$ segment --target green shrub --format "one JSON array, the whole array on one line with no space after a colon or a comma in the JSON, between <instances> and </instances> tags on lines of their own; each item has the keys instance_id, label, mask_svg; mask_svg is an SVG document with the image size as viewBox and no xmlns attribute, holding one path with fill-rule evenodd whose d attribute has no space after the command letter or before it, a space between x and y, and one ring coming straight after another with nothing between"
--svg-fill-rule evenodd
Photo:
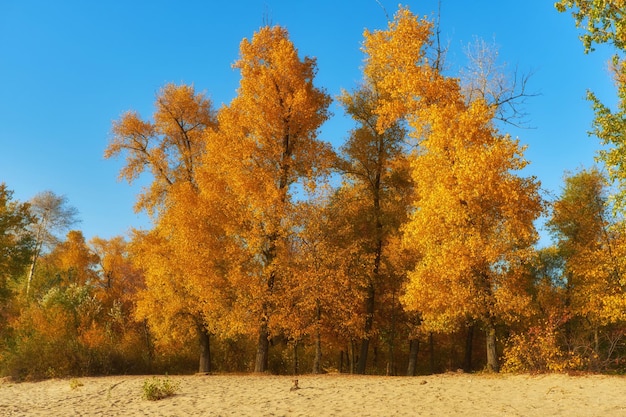
<instances>
[{"instance_id":1,"label":"green shrub","mask_svg":"<svg viewBox=\"0 0 626 417\"><path fill-rule=\"evenodd\" d=\"M84 383L78 379L74 378L69 381L70 387L73 390L75 390L85 385L84 384Z\"/></svg>"},{"instance_id":2,"label":"green shrub","mask_svg":"<svg viewBox=\"0 0 626 417\"><path fill-rule=\"evenodd\" d=\"M160 400L161 399L172 396L180 389L180 383L173 381L166 377L162 379L155 377L144 381L143 388L143 398L152 401Z\"/></svg>"}]
</instances>

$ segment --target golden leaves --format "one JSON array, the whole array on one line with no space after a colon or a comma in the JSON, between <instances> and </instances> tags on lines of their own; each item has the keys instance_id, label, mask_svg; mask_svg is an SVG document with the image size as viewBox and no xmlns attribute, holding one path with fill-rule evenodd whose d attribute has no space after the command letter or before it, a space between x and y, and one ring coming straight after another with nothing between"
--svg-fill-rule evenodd
<instances>
[{"instance_id":1,"label":"golden leaves","mask_svg":"<svg viewBox=\"0 0 626 417\"><path fill-rule=\"evenodd\" d=\"M377 112L380 116L378 129L387 126L398 118L406 117L420 148L413 156L411 166L416 192L415 209L405 227L404 245L415 249L422 259L410 274L404 301L407 308L420 311L437 328L448 322L448 330L465 317L484 319L501 316L504 311L522 309L526 301L511 298L520 288L512 275L518 263L516 259L519 249L529 248L536 238L533 222L542 210L537 181L517 177L513 172L526 166L518 142L499 134L493 125L494 111L482 100L476 100L466 105L460 92L458 80L441 76L436 61L428 60L426 50L431 29L430 23L416 19L407 9L401 9L387 31L366 32L366 75L375 81L384 99ZM498 303L498 294L502 295L508 302Z\"/></svg>"},{"instance_id":2,"label":"golden leaves","mask_svg":"<svg viewBox=\"0 0 626 417\"><path fill-rule=\"evenodd\" d=\"M104 153L106 158L114 157L126 153L126 164L120 172L120 177L132 183L147 169L152 175L153 183L139 196L135 209L140 210L146 209L152 216L164 203L165 195L169 187L178 182L194 183L194 172L204 150L205 132L216 128L216 118L210 101L202 94L196 93L192 86L168 84L158 93L155 105L156 109L153 115L154 122L142 120L136 112L127 112L117 121L113 122L113 137Z\"/></svg>"}]
</instances>

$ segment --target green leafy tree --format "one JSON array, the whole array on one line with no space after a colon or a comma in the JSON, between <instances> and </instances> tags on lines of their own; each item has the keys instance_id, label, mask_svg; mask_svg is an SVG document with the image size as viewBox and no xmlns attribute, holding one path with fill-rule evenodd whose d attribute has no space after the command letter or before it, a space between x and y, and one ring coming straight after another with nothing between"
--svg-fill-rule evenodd
<instances>
[{"instance_id":1,"label":"green leafy tree","mask_svg":"<svg viewBox=\"0 0 626 417\"><path fill-rule=\"evenodd\" d=\"M617 89L617 107L613 109L602 103L594 93L590 91L586 95L592 103L595 115L591 133L599 138L604 148L599 151L598 158L605 165L608 172L609 179L617 184L618 188L613 197L615 201L615 209L623 212L626 208L626 142L624 137L626 130L626 62L623 57L626 50L626 26L624 22L626 15L626 4L620 0L560 0L554 5L560 12L571 11L577 26L585 29L585 33L581 37L586 53L593 51L595 44L607 44L615 48L616 52L612 59L612 67Z\"/></svg>"}]
</instances>

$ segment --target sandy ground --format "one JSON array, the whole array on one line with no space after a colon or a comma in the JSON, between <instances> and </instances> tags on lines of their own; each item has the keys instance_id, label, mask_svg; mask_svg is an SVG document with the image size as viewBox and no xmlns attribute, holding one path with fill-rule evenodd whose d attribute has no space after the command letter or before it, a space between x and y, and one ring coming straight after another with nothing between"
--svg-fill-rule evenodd
<instances>
[{"instance_id":1,"label":"sandy ground","mask_svg":"<svg viewBox=\"0 0 626 417\"><path fill-rule=\"evenodd\" d=\"M300 389L291 391L293 377L281 376L245 375L169 376L171 380L181 382L177 395L157 401L149 401L142 398L143 382L151 377L142 376L124 376L71 379L56 379L33 383L17 383L0 379L0 416L289 416L570 416L626 416L626 377L592 376L541 375L537 376L517 375L446 374L424 377L389 377L334 375L306 375L298 377ZM76 387L78 381L83 385Z\"/></svg>"}]
</instances>

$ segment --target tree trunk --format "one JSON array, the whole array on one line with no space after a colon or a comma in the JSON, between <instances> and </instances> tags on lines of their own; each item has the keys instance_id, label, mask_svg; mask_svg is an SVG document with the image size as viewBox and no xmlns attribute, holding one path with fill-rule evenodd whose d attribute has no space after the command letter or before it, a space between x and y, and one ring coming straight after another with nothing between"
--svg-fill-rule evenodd
<instances>
[{"instance_id":1,"label":"tree trunk","mask_svg":"<svg viewBox=\"0 0 626 417\"><path fill-rule=\"evenodd\" d=\"M255 372L260 373L265 373L268 369L269 347L269 327L268 329L269 313L270 309L268 300L265 300L262 305L261 320L259 328L259 333L256 358L255 363ZM268 238L269 242L268 249L264 253L266 266L271 265L276 256L276 236L273 235ZM276 278L275 272L271 270L267 282L266 290L268 296L272 294L274 285Z\"/></svg>"},{"instance_id":2,"label":"tree trunk","mask_svg":"<svg viewBox=\"0 0 626 417\"><path fill-rule=\"evenodd\" d=\"M349 361L350 373L353 374L356 372L356 365L358 361L358 356L356 352L357 350L356 346L356 342L355 340L351 340L350 349L350 356Z\"/></svg>"},{"instance_id":3,"label":"tree trunk","mask_svg":"<svg viewBox=\"0 0 626 417\"><path fill-rule=\"evenodd\" d=\"M199 367L198 370L199 373L208 373L212 372L211 363L210 340L210 335L205 326L199 324L198 330L200 349Z\"/></svg>"},{"instance_id":4,"label":"tree trunk","mask_svg":"<svg viewBox=\"0 0 626 417\"><path fill-rule=\"evenodd\" d=\"M465 348L464 366L463 368L464 372L468 373L472 372L472 361L474 330L475 326L472 324L467 327L466 343Z\"/></svg>"},{"instance_id":5,"label":"tree trunk","mask_svg":"<svg viewBox=\"0 0 626 417\"><path fill-rule=\"evenodd\" d=\"M152 369L153 362L154 356L154 345L152 341L150 329L148 325L147 319L144 319L142 325L142 329L145 337L145 341L146 349L148 353L147 357L148 365L149 369Z\"/></svg>"},{"instance_id":6,"label":"tree trunk","mask_svg":"<svg viewBox=\"0 0 626 417\"><path fill-rule=\"evenodd\" d=\"M340 350L339 363L338 367L338 371L339 373L343 373L344 355L344 351L342 350Z\"/></svg>"},{"instance_id":7,"label":"tree trunk","mask_svg":"<svg viewBox=\"0 0 626 417\"><path fill-rule=\"evenodd\" d=\"M258 339L255 366L254 372L258 373L262 373L266 372L268 368L269 350L269 335L267 321L265 318L261 323L259 331L259 335Z\"/></svg>"},{"instance_id":8,"label":"tree trunk","mask_svg":"<svg viewBox=\"0 0 626 417\"><path fill-rule=\"evenodd\" d=\"M299 345L298 340L294 341L294 345L293 350L294 348L293 356L294 354L293 374L295 375L299 375L299 362L298 345Z\"/></svg>"},{"instance_id":9,"label":"tree trunk","mask_svg":"<svg viewBox=\"0 0 626 417\"><path fill-rule=\"evenodd\" d=\"M367 296L365 301L366 307L366 314L364 330L365 335L361 342L360 351L356 371L357 374L365 374L368 354L370 339L370 335L373 325L373 319L375 304L375 290L374 285L371 281L367 288Z\"/></svg>"},{"instance_id":10,"label":"tree trunk","mask_svg":"<svg viewBox=\"0 0 626 417\"><path fill-rule=\"evenodd\" d=\"M313 366L312 373L315 374L320 374L322 370L321 369L322 352L321 347L321 333L318 328L316 333L315 340L315 350ZM340 361L340 367L339 372L341 372L341 367L342 365Z\"/></svg>"},{"instance_id":11,"label":"tree trunk","mask_svg":"<svg viewBox=\"0 0 626 417\"><path fill-rule=\"evenodd\" d=\"M435 368L434 347L434 338L433 333L432 331L429 335L429 346L430 366L430 373L433 374L435 373Z\"/></svg>"},{"instance_id":12,"label":"tree trunk","mask_svg":"<svg viewBox=\"0 0 626 417\"><path fill-rule=\"evenodd\" d=\"M409 358L407 370L407 376L415 376L417 369L417 361L419 350L419 340L415 339L409 340L410 345L409 354Z\"/></svg>"},{"instance_id":13,"label":"tree trunk","mask_svg":"<svg viewBox=\"0 0 626 417\"><path fill-rule=\"evenodd\" d=\"M396 293L394 287L392 294L392 310L391 325L391 329L388 341L388 359L386 373L387 376L393 376L397 375L395 352L396 325L396 318L395 299Z\"/></svg>"},{"instance_id":14,"label":"tree trunk","mask_svg":"<svg viewBox=\"0 0 626 417\"><path fill-rule=\"evenodd\" d=\"M499 372L499 367L496 346L496 331L494 323L489 323L486 332L486 338L487 360L487 372Z\"/></svg>"},{"instance_id":15,"label":"tree trunk","mask_svg":"<svg viewBox=\"0 0 626 417\"><path fill-rule=\"evenodd\" d=\"M32 257L32 261L30 265L27 279L26 292L26 297L28 300L31 285L33 278L35 270L36 264L41 252L43 244L40 237L41 230L39 230L42 226L39 227L37 234L36 241L35 250Z\"/></svg>"}]
</instances>

